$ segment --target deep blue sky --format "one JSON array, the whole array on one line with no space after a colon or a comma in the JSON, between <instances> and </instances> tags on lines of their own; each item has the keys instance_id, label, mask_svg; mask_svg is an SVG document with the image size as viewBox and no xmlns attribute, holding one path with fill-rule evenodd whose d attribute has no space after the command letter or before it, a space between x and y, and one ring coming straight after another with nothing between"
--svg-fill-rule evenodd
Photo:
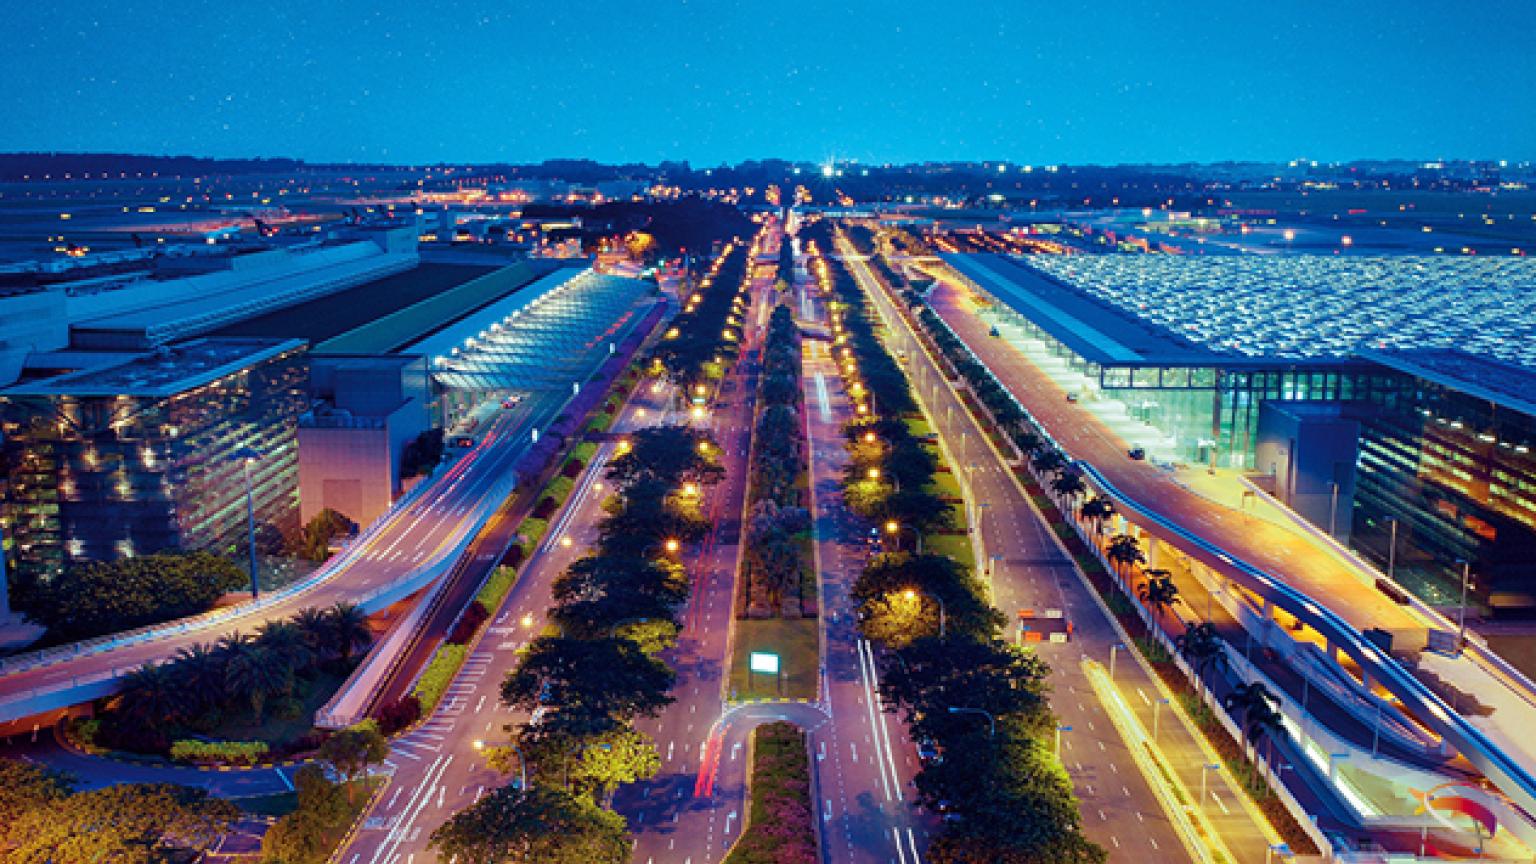
<instances>
[{"instance_id":1,"label":"deep blue sky","mask_svg":"<svg viewBox=\"0 0 1536 864\"><path fill-rule=\"evenodd\" d=\"M203 0L52 0L4 4L0 46L0 150L106 150L224 156L285 155L317 160L470 161L587 157L607 161L690 159L698 165L766 156L894 161L978 159L1076 163L1361 157L1536 159L1536 1L1194 2L867 0L742 2L571 0L542 3L444 0Z\"/></svg>"}]
</instances>

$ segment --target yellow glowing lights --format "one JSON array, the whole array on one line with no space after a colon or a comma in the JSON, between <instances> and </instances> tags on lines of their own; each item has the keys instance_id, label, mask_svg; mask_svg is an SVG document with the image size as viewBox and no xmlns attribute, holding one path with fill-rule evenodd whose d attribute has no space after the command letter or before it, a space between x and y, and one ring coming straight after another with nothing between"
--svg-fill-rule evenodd
<instances>
[{"instance_id":1,"label":"yellow glowing lights","mask_svg":"<svg viewBox=\"0 0 1536 864\"><path fill-rule=\"evenodd\" d=\"M678 551L680 547L679 541L674 538L670 538L665 541L665 548L667 552L674 553Z\"/></svg>"}]
</instances>

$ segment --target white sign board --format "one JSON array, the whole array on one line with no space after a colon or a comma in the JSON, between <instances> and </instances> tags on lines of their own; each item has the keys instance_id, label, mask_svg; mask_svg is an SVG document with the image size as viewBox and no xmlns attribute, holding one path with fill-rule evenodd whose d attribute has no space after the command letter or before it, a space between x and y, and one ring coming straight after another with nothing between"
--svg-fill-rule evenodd
<instances>
[{"instance_id":1,"label":"white sign board","mask_svg":"<svg viewBox=\"0 0 1536 864\"><path fill-rule=\"evenodd\" d=\"M749 662L751 672L777 675L780 670L780 660L779 655L773 653L757 652L751 652Z\"/></svg>"}]
</instances>

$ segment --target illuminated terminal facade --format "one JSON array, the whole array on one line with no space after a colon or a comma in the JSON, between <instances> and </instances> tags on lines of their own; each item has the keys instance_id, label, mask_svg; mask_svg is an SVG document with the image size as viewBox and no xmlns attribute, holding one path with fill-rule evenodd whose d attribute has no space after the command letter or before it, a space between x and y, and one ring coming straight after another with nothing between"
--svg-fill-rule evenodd
<instances>
[{"instance_id":1,"label":"illuminated terminal facade","mask_svg":"<svg viewBox=\"0 0 1536 864\"><path fill-rule=\"evenodd\" d=\"M1057 383L1155 460L1236 468L1320 528L1355 549L1435 605L1456 605L1465 569L1472 597L1496 614L1536 614L1536 373L1516 355L1506 360L1447 347L1373 349L1370 331L1359 333L1353 347L1324 353L1278 346L1274 333L1252 337L1235 329L1231 346L1193 331L1184 334L1141 307L1133 291L1114 301L1069 281L1057 256L953 255L944 261L996 302L981 312L999 338L1006 338ZM1146 260L1166 269L1168 256L1070 256L1077 259L1112 258L1118 270ZM1380 281L1355 300L1368 313ZM1251 310L1253 331L1263 331L1268 318Z\"/></svg>"},{"instance_id":2,"label":"illuminated terminal facade","mask_svg":"<svg viewBox=\"0 0 1536 864\"><path fill-rule=\"evenodd\" d=\"M20 384L0 392L6 494L1 514L11 546L11 562L20 585L50 578L74 560L104 560L177 548L233 552L245 544L247 458L259 532L294 532L299 520L297 422L307 405L308 370L303 342L296 340L207 338L129 356L116 364Z\"/></svg>"}]
</instances>

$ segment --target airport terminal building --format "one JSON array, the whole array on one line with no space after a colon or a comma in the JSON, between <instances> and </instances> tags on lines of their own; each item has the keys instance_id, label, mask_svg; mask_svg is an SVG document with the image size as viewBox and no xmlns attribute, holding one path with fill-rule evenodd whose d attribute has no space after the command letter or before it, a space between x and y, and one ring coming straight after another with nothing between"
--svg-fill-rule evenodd
<instances>
[{"instance_id":1,"label":"airport terminal building","mask_svg":"<svg viewBox=\"0 0 1536 864\"><path fill-rule=\"evenodd\" d=\"M1536 272L1525 260L1489 262L1494 273L1457 260L1449 272L1434 272L1419 258L1379 259L1320 268L1314 259L1187 259L1176 256L1032 256L944 255L944 261L995 302L982 316L1047 374L1154 459L1236 469L1435 604L1455 605L1466 561L1474 597L1498 614L1536 614L1536 377L1532 345L1518 334L1536 322L1536 310L1526 310ZM1423 292L1462 300L1426 308ZM1391 291L1395 279L1406 283L1401 295ZM1357 292L1340 280L1361 279Z\"/></svg>"}]
</instances>

